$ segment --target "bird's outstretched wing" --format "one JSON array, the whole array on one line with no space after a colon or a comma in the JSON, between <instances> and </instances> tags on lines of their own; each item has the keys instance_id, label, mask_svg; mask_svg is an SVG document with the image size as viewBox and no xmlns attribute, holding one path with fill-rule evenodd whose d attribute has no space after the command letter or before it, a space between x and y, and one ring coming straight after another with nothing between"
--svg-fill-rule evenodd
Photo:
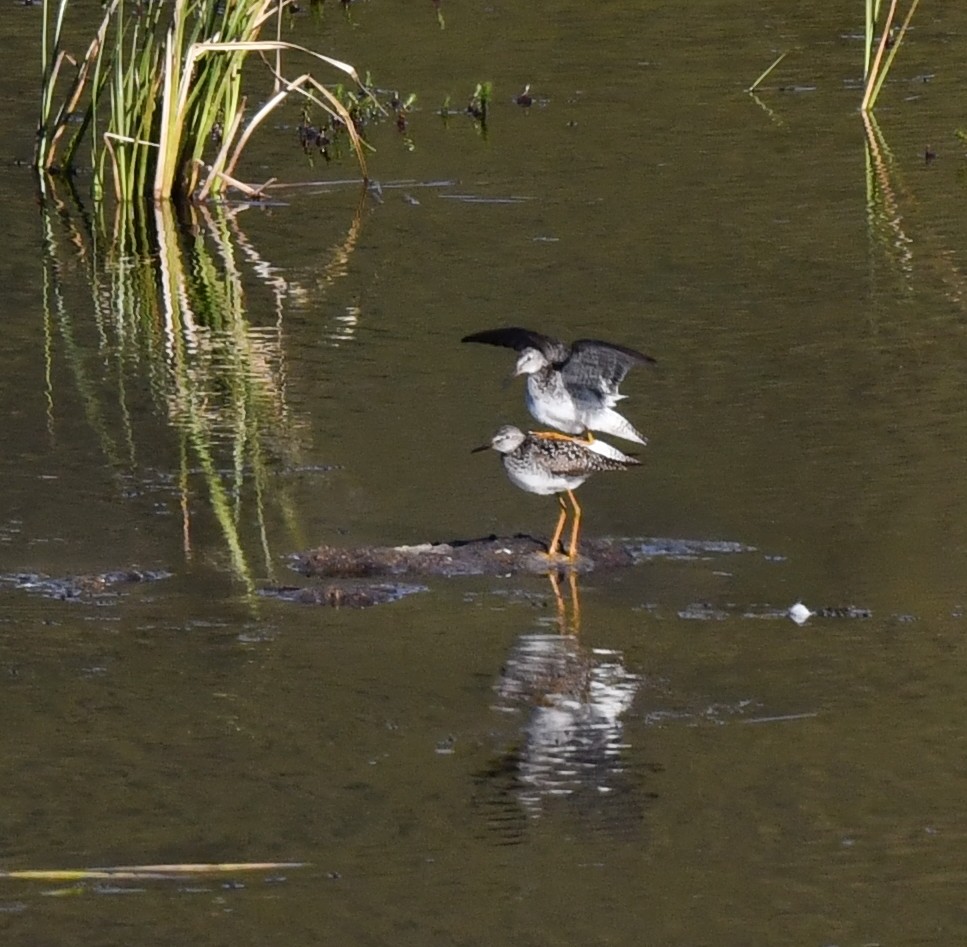
<instances>
[{"instance_id":1,"label":"bird's outstretched wing","mask_svg":"<svg viewBox=\"0 0 967 947\"><path fill-rule=\"evenodd\" d=\"M561 368L562 377L568 388L583 387L614 399L618 396L618 387L629 371L635 364L654 364L656 360L645 354L627 347L592 339L581 339L572 344L570 356Z\"/></svg>"},{"instance_id":2,"label":"bird's outstretched wing","mask_svg":"<svg viewBox=\"0 0 967 947\"><path fill-rule=\"evenodd\" d=\"M473 333L462 338L461 342L474 342L508 347L520 352L527 348L536 348L554 365L566 361L570 350L566 344L558 340L521 327L504 327Z\"/></svg>"}]
</instances>

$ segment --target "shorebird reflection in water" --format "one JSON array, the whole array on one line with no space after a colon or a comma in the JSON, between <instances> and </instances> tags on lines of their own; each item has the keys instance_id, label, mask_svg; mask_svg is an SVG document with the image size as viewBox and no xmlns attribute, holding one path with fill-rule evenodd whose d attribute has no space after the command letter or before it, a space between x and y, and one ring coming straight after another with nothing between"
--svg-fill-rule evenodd
<instances>
[{"instance_id":1,"label":"shorebird reflection in water","mask_svg":"<svg viewBox=\"0 0 967 947\"><path fill-rule=\"evenodd\" d=\"M557 557L560 539L567 517L568 509L561 494L567 493L574 513L568 559L573 562L577 558L579 533L582 512L573 491L593 473L600 471L621 470L640 464L636 459L614 450L615 456L601 454L585 441L556 434L525 433L513 425L505 425L498 429L489 444L474 449L475 452L492 448L502 455L503 464L510 480L523 490L542 495L558 494L561 511L547 554L549 558Z\"/></svg>"},{"instance_id":2,"label":"shorebird reflection in water","mask_svg":"<svg viewBox=\"0 0 967 947\"><path fill-rule=\"evenodd\" d=\"M634 776L628 761L629 740L623 721L644 681L627 670L621 652L582 645L576 626L571 633L532 632L519 636L503 663L496 685L496 709L526 716L526 722L487 775L492 785L489 819L492 828L510 842L527 829L514 819L518 805L531 817L565 808L588 826L625 833L632 824L639 825L647 802L641 779ZM567 579L576 598L578 577L575 570L568 570ZM556 570L550 580L564 582L564 577ZM602 807L601 797L607 793L609 802Z\"/></svg>"},{"instance_id":3,"label":"shorebird reflection in water","mask_svg":"<svg viewBox=\"0 0 967 947\"><path fill-rule=\"evenodd\" d=\"M567 570L567 577L569 592L570 610L561 589L562 575L560 571L554 570L547 573L555 600L557 621L559 632L563 635L576 635L580 634L581 616L579 592L577 582L577 572L573 570Z\"/></svg>"},{"instance_id":4,"label":"shorebird reflection in water","mask_svg":"<svg viewBox=\"0 0 967 947\"><path fill-rule=\"evenodd\" d=\"M508 327L478 332L465 336L461 341L484 343L512 348L519 352L514 375L527 375L526 399L528 410L540 422L568 434L577 435L598 431L643 444L647 441L631 423L613 408L624 396L619 391L619 385L635 364L652 364L656 361L646 354L620 345L592 339L577 340L571 345L533 331L518 327ZM606 455L614 457L612 449L606 447Z\"/></svg>"}]
</instances>

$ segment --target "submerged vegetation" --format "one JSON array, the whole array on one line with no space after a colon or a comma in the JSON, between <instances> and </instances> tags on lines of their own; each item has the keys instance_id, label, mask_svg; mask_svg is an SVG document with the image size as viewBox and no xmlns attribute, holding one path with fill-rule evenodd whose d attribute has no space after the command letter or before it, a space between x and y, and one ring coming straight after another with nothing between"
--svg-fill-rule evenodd
<instances>
[{"instance_id":1,"label":"submerged vegetation","mask_svg":"<svg viewBox=\"0 0 967 947\"><path fill-rule=\"evenodd\" d=\"M64 46L64 31L71 0L44 0L42 31L42 95L34 164L44 172L75 173L82 145L88 142L96 196L112 190L117 200L207 198L232 186L254 197L260 190L236 179L236 167L252 135L273 111L293 93L322 112L348 137L364 178L367 174L363 143L352 114L352 104L306 71L292 79L283 74L282 55L292 53L349 77L355 85L351 100L382 109L350 64L282 40L282 19L293 0L238 0L229 4L213 0L147 0L135 6L112 0L106 4L100 23L84 55L74 58ZM243 69L251 60L261 63L271 81L272 94L250 114L242 87ZM268 29L275 34L270 40L260 38Z\"/></svg>"}]
</instances>

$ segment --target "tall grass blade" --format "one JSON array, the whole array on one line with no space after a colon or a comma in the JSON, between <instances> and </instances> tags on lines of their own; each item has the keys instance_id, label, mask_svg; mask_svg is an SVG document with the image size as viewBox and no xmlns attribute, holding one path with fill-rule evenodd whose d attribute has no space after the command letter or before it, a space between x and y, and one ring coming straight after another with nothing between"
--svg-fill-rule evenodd
<instances>
[{"instance_id":1,"label":"tall grass blade","mask_svg":"<svg viewBox=\"0 0 967 947\"><path fill-rule=\"evenodd\" d=\"M754 93L761 83L783 60L787 56L789 51L785 51L778 56L773 62L752 84L746 91L749 93Z\"/></svg>"},{"instance_id":2,"label":"tall grass blade","mask_svg":"<svg viewBox=\"0 0 967 947\"><path fill-rule=\"evenodd\" d=\"M94 131L91 162L95 169L94 185L98 194L110 185L120 202L146 196L159 200L196 197L204 173L203 195L216 194L235 179L235 167L253 132L290 92L306 97L331 114L346 131L365 180L364 146L346 105L326 85L306 74L291 82L282 75L282 56L287 50L312 57L316 62L346 74L361 91L360 98L382 110L350 64L281 39L282 12L291 0L145 0L136 8L118 0L109 0L85 56L75 63L61 47L69 0L45 0L42 27L42 89L35 162L39 170L55 168L59 142L72 120L81 117L59 167L68 174L75 166L79 145L89 131ZM262 58L272 76L275 89L270 106L261 108L252 122L244 121L243 68L253 54ZM106 128L97 128L98 104L107 99ZM259 40L262 27L272 23L275 40ZM205 171L205 153L216 149L214 163ZM56 95L67 84L60 108L55 108ZM73 79L65 80L68 63L74 68Z\"/></svg>"},{"instance_id":3,"label":"tall grass blade","mask_svg":"<svg viewBox=\"0 0 967 947\"><path fill-rule=\"evenodd\" d=\"M871 65L870 58L874 41L875 29L879 16L880 0L866 0L866 18L864 72L865 83L864 94L860 108L865 113L872 111L897 53L905 36L913 15L919 5L919 0L912 0L900 29L894 37L893 32L897 6L897 0L892 0L881 30L880 39ZM884 60L884 54L889 46L889 51Z\"/></svg>"},{"instance_id":4,"label":"tall grass blade","mask_svg":"<svg viewBox=\"0 0 967 947\"><path fill-rule=\"evenodd\" d=\"M898 0L891 0L891 4L881 31L881 36L873 62L866 76L866 84L863 98L859 109L864 112L870 110L875 100L874 89L878 90L883 81L880 75L880 67L883 55L887 45Z\"/></svg>"},{"instance_id":5,"label":"tall grass blade","mask_svg":"<svg viewBox=\"0 0 967 947\"><path fill-rule=\"evenodd\" d=\"M880 61L886 38L891 35L893 16L897 0L893 0L879 48L873 71L868 79L866 92L861 108L865 113L873 109L881 89L904 38L913 15L920 0L912 0L911 4L899 31L895 37L886 59L881 68L877 65ZM871 91L869 78L874 78Z\"/></svg>"}]
</instances>

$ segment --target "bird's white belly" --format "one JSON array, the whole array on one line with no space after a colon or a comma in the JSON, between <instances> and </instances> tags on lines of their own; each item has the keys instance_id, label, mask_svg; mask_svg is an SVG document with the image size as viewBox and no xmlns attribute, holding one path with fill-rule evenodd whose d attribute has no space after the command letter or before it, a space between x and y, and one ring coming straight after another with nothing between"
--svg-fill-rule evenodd
<instances>
[{"instance_id":1,"label":"bird's white belly","mask_svg":"<svg viewBox=\"0 0 967 947\"><path fill-rule=\"evenodd\" d=\"M576 417L576 407L572 398L563 387L554 392L553 399L541 398L539 393L535 394L529 378L526 393L527 407L532 416L541 423L569 434L581 434L586 428Z\"/></svg>"},{"instance_id":2,"label":"bird's white belly","mask_svg":"<svg viewBox=\"0 0 967 947\"><path fill-rule=\"evenodd\" d=\"M511 482L525 491L543 495L558 493L575 488L584 482L587 476L568 476L550 473L545 471L533 471L515 468L512 464L505 461L505 468Z\"/></svg>"}]
</instances>

